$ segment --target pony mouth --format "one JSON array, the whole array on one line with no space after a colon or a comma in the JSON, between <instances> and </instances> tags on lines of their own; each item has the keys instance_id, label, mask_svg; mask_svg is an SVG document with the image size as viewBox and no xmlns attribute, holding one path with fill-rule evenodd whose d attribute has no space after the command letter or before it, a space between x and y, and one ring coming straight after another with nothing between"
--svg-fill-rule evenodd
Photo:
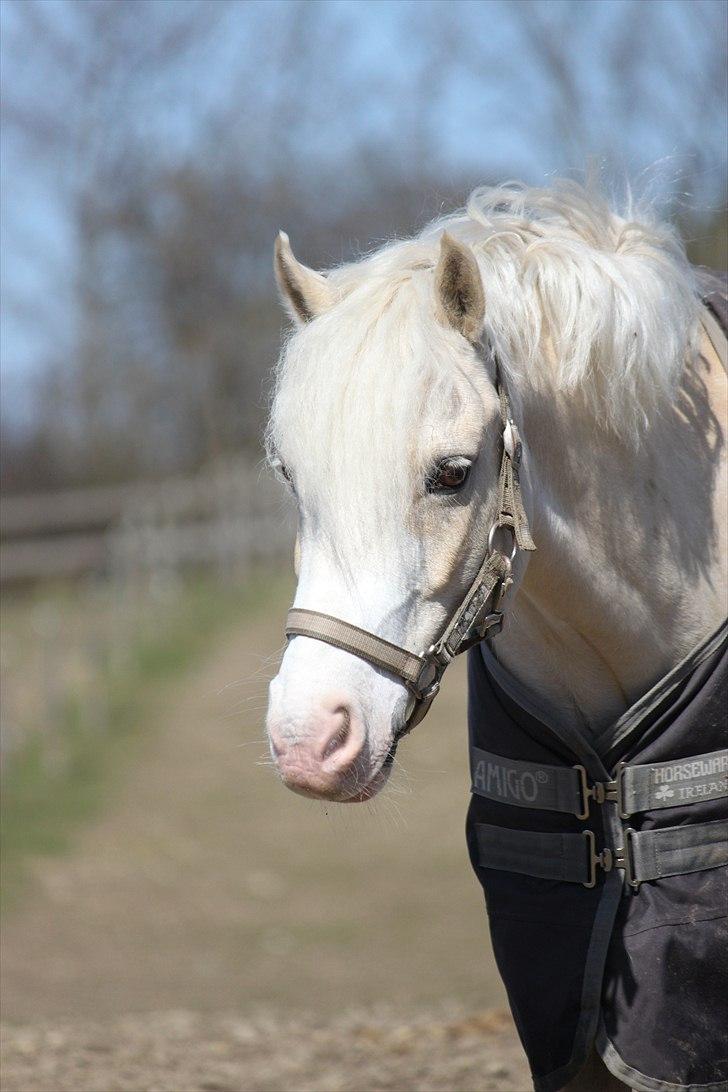
<instances>
[{"instance_id":1,"label":"pony mouth","mask_svg":"<svg viewBox=\"0 0 728 1092\"><path fill-rule=\"evenodd\" d=\"M392 743L382 764L369 781L363 788L356 791L353 795L339 801L346 804L364 803L372 799L383 789L390 777L397 749L397 742L396 738Z\"/></svg>"},{"instance_id":2,"label":"pony mouth","mask_svg":"<svg viewBox=\"0 0 728 1092\"><path fill-rule=\"evenodd\" d=\"M399 740L395 738L390 746L389 750L382 765L381 770L385 770L390 771L395 759Z\"/></svg>"}]
</instances>

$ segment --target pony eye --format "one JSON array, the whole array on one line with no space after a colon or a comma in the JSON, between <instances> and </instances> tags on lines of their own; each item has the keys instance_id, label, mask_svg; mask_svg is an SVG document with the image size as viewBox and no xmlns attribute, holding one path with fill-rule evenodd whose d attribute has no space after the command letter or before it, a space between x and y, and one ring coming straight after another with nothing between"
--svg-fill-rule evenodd
<instances>
[{"instance_id":1,"label":"pony eye","mask_svg":"<svg viewBox=\"0 0 728 1092\"><path fill-rule=\"evenodd\" d=\"M279 458L275 458L270 462L276 474L280 475L289 485L293 486L293 481L292 476L284 463Z\"/></svg>"},{"instance_id":2,"label":"pony eye","mask_svg":"<svg viewBox=\"0 0 728 1092\"><path fill-rule=\"evenodd\" d=\"M428 493L444 493L457 491L464 485L468 477L471 464L463 458L453 458L442 460L428 475L426 485Z\"/></svg>"}]
</instances>

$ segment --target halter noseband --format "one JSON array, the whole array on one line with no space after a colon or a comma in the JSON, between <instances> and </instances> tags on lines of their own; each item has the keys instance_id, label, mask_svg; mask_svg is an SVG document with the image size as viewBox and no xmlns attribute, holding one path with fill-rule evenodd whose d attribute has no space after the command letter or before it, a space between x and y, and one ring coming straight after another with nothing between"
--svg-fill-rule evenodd
<instances>
[{"instance_id":1,"label":"halter noseband","mask_svg":"<svg viewBox=\"0 0 728 1092\"><path fill-rule=\"evenodd\" d=\"M423 719L439 690L443 674L453 658L483 640L499 633L503 623L502 603L511 583L512 562L518 550L534 550L535 546L530 533L522 499L519 477L522 447L517 428L511 417L508 394L496 361L496 382L503 428L501 463L499 478L499 514L490 531L484 560L469 589L438 640L419 655L339 618L316 611L294 607L288 611L285 637L304 636L318 640L350 653L400 678L411 694L405 721L396 738L401 738ZM513 546L510 557L494 547L495 535L499 528L507 528L513 536Z\"/></svg>"}]
</instances>

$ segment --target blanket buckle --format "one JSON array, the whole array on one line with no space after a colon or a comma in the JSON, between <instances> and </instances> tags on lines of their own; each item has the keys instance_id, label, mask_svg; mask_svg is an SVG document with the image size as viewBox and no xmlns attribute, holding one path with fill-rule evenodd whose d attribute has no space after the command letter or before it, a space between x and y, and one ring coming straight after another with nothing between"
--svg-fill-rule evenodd
<instances>
[{"instance_id":1,"label":"blanket buckle","mask_svg":"<svg viewBox=\"0 0 728 1092\"><path fill-rule=\"evenodd\" d=\"M630 817L630 813L624 811L623 786L623 775L626 763L620 762L616 769L614 780L603 782L598 781L589 786L587 770L584 766L578 764L573 767L579 777L579 797L580 811L575 813L578 819L585 820L590 817L590 800L599 805L609 802L617 803L619 818L626 819Z\"/></svg>"},{"instance_id":2,"label":"blanket buckle","mask_svg":"<svg viewBox=\"0 0 728 1092\"><path fill-rule=\"evenodd\" d=\"M596 882L597 868L601 868L606 874L616 868L624 870L627 884L635 891L639 889L640 883L635 877L632 855L631 839L634 832L628 826L624 830L624 845L613 850L607 846L598 853L596 849L596 838L594 832L588 829L582 832L585 840L587 851L587 873L588 879L581 884L586 888L595 888Z\"/></svg>"},{"instance_id":3,"label":"blanket buckle","mask_svg":"<svg viewBox=\"0 0 728 1092\"><path fill-rule=\"evenodd\" d=\"M588 880L582 883L585 888L594 888L596 884L596 875L598 867L602 868L605 873L611 871L615 864L615 859L612 850L606 846L601 852L596 853L596 840L594 832L586 829L583 833L587 849Z\"/></svg>"},{"instance_id":4,"label":"blanket buckle","mask_svg":"<svg viewBox=\"0 0 728 1092\"><path fill-rule=\"evenodd\" d=\"M624 787L623 776L627 765L625 761L620 761L616 767L614 780L604 783L605 794L604 801L616 803L619 817L622 819L630 819L631 813L625 810L624 803Z\"/></svg>"},{"instance_id":5,"label":"blanket buckle","mask_svg":"<svg viewBox=\"0 0 728 1092\"><path fill-rule=\"evenodd\" d=\"M595 804L603 804L607 798L606 792L609 783L597 782L590 786L588 782L588 776L586 768L578 764L573 767L579 776L579 797L580 811L575 813L578 819L585 820L590 817L590 799L594 800Z\"/></svg>"},{"instance_id":6,"label":"blanket buckle","mask_svg":"<svg viewBox=\"0 0 728 1092\"><path fill-rule=\"evenodd\" d=\"M624 841L624 845L615 849L614 854L614 863L615 867L623 869L625 873L625 879L629 886L635 891L639 890L640 881L636 880L632 857L632 838L634 831L629 827L623 827Z\"/></svg>"}]
</instances>

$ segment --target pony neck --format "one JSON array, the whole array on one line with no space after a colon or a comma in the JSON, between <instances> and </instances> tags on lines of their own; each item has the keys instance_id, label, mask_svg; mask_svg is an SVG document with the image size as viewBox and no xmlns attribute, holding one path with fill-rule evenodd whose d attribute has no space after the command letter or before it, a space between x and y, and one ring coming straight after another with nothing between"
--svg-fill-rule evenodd
<instances>
[{"instance_id":1,"label":"pony neck","mask_svg":"<svg viewBox=\"0 0 728 1092\"><path fill-rule=\"evenodd\" d=\"M575 397L520 391L521 414L528 445L528 473L534 508L532 526L538 549L531 557L496 650L499 659L553 717L593 731L613 721L719 625L726 612L726 575L722 563L726 548L726 488L725 423L716 415L726 402L726 376L715 353L707 342L699 358L686 367L677 399L649 429L639 449L609 432Z\"/></svg>"}]
</instances>

